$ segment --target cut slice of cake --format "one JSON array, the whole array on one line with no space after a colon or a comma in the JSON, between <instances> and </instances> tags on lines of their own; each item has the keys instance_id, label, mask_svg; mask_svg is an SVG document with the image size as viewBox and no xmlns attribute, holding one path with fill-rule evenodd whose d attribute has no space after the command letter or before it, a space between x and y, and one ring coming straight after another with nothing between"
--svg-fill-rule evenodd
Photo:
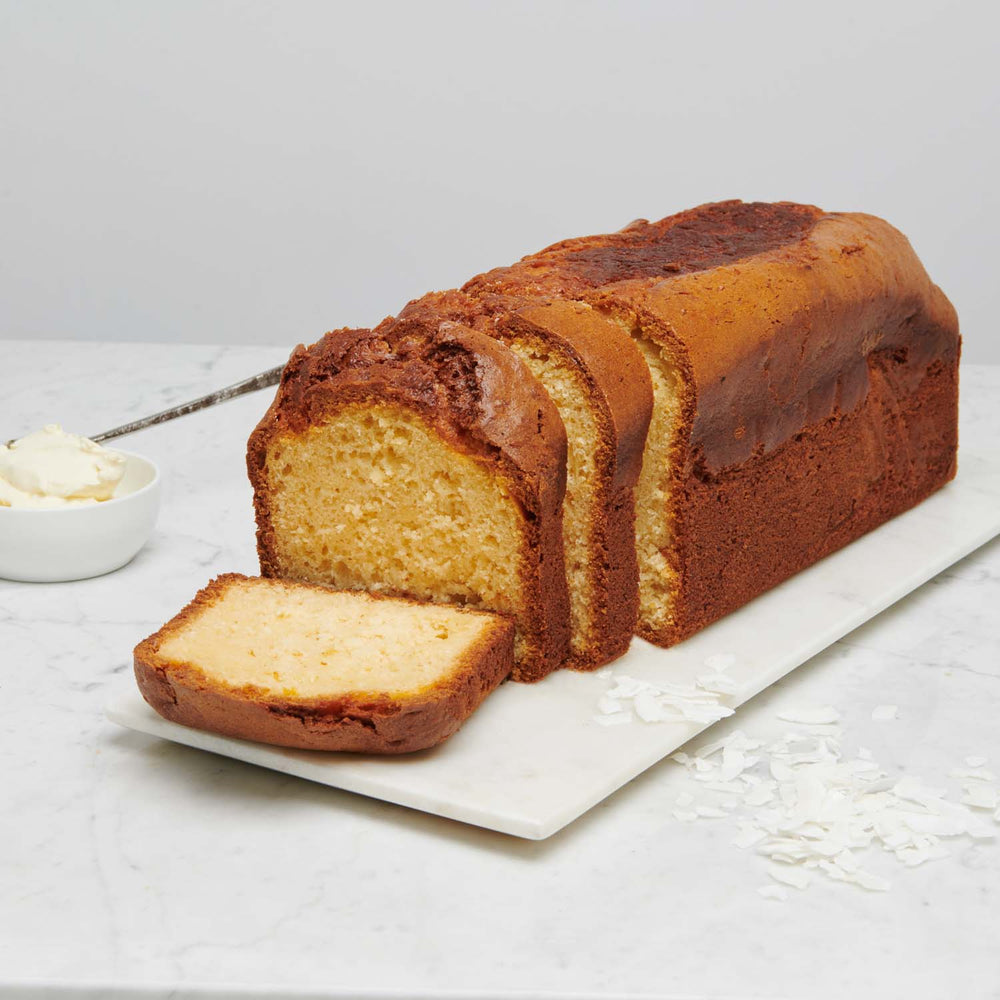
<instances>
[{"instance_id":1,"label":"cut slice of cake","mask_svg":"<svg viewBox=\"0 0 1000 1000\"><path fill-rule=\"evenodd\" d=\"M619 325L582 302L533 300L494 295L478 298L453 290L429 294L408 304L399 316L429 323L453 319L502 341L520 357L545 388L558 409L567 433L567 486L563 514L564 549L570 596L570 655L565 665L577 669L595 669L626 652L636 627L638 611L638 570L635 541L635 492L652 406L652 389L647 365L634 341Z\"/></svg>"},{"instance_id":2,"label":"cut slice of cake","mask_svg":"<svg viewBox=\"0 0 1000 1000\"><path fill-rule=\"evenodd\" d=\"M562 542L562 506L565 487L566 435L557 410L523 362L495 340L452 322L428 327L414 321L378 331L341 329L292 354L274 402L248 441L248 470L254 490L261 574L494 610L512 615L517 625L514 679L536 681L563 663L568 649L569 611Z\"/></svg>"},{"instance_id":3,"label":"cut slice of cake","mask_svg":"<svg viewBox=\"0 0 1000 1000\"><path fill-rule=\"evenodd\" d=\"M228 574L213 580L173 619L134 649L135 676L144 698L163 718L191 727L270 744L307 749L397 754L433 747L454 733L513 667L514 622L497 614L329 589L321 586Z\"/></svg>"}]
</instances>

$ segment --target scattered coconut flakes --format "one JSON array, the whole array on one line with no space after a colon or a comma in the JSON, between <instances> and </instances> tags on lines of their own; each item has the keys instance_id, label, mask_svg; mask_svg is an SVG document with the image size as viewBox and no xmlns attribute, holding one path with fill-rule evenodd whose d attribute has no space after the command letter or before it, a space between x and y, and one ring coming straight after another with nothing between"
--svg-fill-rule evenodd
<instances>
[{"instance_id":1,"label":"scattered coconut flakes","mask_svg":"<svg viewBox=\"0 0 1000 1000\"><path fill-rule=\"evenodd\" d=\"M898 714L898 705L879 705L874 708L871 714L872 721L891 721L896 719Z\"/></svg>"},{"instance_id":2,"label":"scattered coconut flakes","mask_svg":"<svg viewBox=\"0 0 1000 1000\"><path fill-rule=\"evenodd\" d=\"M963 795L960 801L965 804L978 809L994 810L1000 807L1000 794L996 788L977 782L963 783Z\"/></svg>"},{"instance_id":3,"label":"scattered coconut flakes","mask_svg":"<svg viewBox=\"0 0 1000 1000\"><path fill-rule=\"evenodd\" d=\"M889 880L860 866L858 852L873 846L893 855L899 864L908 868L952 856L940 839L961 836L983 839L996 837L996 829L985 825L969 807L994 810L994 818L1000 821L1000 792L976 778L965 782L965 797L960 804L946 799L947 790L927 785L914 775L892 778L879 768L870 750L861 747L854 759L844 759L839 732L790 733L766 745L738 730L693 752L673 755L697 783L699 794L683 813L685 821L694 816L721 817L727 808L738 826L733 845L768 858L769 872L778 880L804 889L813 871L869 891L888 891Z\"/></svg>"},{"instance_id":4,"label":"scattered coconut flakes","mask_svg":"<svg viewBox=\"0 0 1000 1000\"><path fill-rule=\"evenodd\" d=\"M807 725L826 725L838 722L840 718L839 712L831 706L823 706L819 707L802 707L784 710L777 713L779 720Z\"/></svg>"},{"instance_id":5,"label":"scattered coconut flakes","mask_svg":"<svg viewBox=\"0 0 1000 1000\"><path fill-rule=\"evenodd\" d=\"M964 759L964 763L970 768L979 768L988 763L988 758L984 756L968 756Z\"/></svg>"},{"instance_id":6,"label":"scattered coconut flakes","mask_svg":"<svg viewBox=\"0 0 1000 1000\"><path fill-rule=\"evenodd\" d=\"M765 885L757 888L757 893L764 898L777 901L786 901L788 898L788 893L786 889L778 885Z\"/></svg>"},{"instance_id":7,"label":"scattered coconut flakes","mask_svg":"<svg viewBox=\"0 0 1000 1000\"><path fill-rule=\"evenodd\" d=\"M709 725L733 714L733 709L721 703L718 695L731 692L707 689L697 681L694 685L667 683L655 684L623 675L614 675L614 685L603 693L598 701L596 720L600 721L606 717L624 716L615 722L632 720L636 717L646 723L667 722L694 722L704 725ZM724 687L729 679L720 679L714 688Z\"/></svg>"}]
</instances>

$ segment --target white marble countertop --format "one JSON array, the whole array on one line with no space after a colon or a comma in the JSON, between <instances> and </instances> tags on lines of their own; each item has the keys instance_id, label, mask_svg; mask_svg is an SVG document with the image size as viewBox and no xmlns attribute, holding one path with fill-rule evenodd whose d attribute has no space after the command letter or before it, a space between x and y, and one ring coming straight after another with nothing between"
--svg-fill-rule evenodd
<instances>
[{"instance_id":1,"label":"white marble countertop","mask_svg":"<svg viewBox=\"0 0 1000 1000\"><path fill-rule=\"evenodd\" d=\"M823 881L779 904L755 892L766 880L764 859L730 845L733 830L723 819L680 823L670 809L685 774L672 761L658 765L547 842L526 842L381 803L118 729L102 716L109 688L129 668L131 647L180 608L209 577L221 571L255 572L256 562L242 444L270 397L266 391L132 436L125 446L156 459L166 475L164 506L153 542L127 567L104 578L58 586L0 582L0 997L230 998L352 996L766 998L1000 997L1000 842L956 840L950 858L907 870L887 859L894 886L885 895ZM769 735L782 704L833 704L842 711L846 744L866 744L886 768L958 791L948 772L969 755L986 755L1000 771L1000 542L992 542L827 650L741 709L736 720L747 733ZM4 342L4 439L57 419L74 432L93 433L236 380L284 360L282 349ZM1000 368L963 368L963 441L988 450L1000 436ZM872 722L874 705L900 705L894 722Z\"/></svg>"}]
</instances>

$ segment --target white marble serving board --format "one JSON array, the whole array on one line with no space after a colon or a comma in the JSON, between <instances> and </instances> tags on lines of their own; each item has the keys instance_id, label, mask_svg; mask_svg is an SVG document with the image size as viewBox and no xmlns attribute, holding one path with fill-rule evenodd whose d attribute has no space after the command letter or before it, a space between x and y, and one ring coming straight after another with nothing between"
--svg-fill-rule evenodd
<instances>
[{"instance_id":1,"label":"white marble serving board","mask_svg":"<svg viewBox=\"0 0 1000 1000\"><path fill-rule=\"evenodd\" d=\"M120 690L106 710L110 719L122 726L336 787L528 839L546 839L707 727L696 723L642 723L606 726L596 721L598 699L613 683L607 676L559 671L536 685L504 684L457 734L439 748L400 757L341 755L277 748L200 732L163 720L147 706L132 683ZM635 639L629 652L612 666L613 675L687 682L704 673L707 656L733 654L737 661L727 672L740 687L725 703L736 707L1000 532L1000 456L961 452L959 478L925 502L765 594L680 645L664 650Z\"/></svg>"}]
</instances>

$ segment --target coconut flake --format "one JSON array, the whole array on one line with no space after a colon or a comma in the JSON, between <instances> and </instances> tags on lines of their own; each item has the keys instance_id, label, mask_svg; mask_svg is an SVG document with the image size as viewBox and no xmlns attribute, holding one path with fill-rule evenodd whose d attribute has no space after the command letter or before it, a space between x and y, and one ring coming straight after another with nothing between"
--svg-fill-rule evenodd
<instances>
[{"instance_id":1,"label":"coconut flake","mask_svg":"<svg viewBox=\"0 0 1000 1000\"><path fill-rule=\"evenodd\" d=\"M708 668L714 672L723 672L729 669L737 663L737 657L733 654L729 653L711 654L703 660L703 664Z\"/></svg>"},{"instance_id":2,"label":"coconut flake","mask_svg":"<svg viewBox=\"0 0 1000 1000\"><path fill-rule=\"evenodd\" d=\"M994 773L982 767L975 768L961 768L953 769L949 774L950 777L961 779L972 779L985 782L992 782L997 779Z\"/></svg>"},{"instance_id":3,"label":"coconut flake","mask_svg":"<svg viewBox=\"0 0 1000 1000\"><path fill-rule=\"evenodd\" d=\"M739 689L739 685L732 679L722 673L700 674L696 679L697 685L707 692L726 695L732 695L738 693Z\"/></svg>"},{"instance_id":4,"label":"coconut flake","mask_svg":"<svg viewBox=\"0 0 1000 1000\"><path fill-rule=\"evenodd\" d=\"M849 880L859 885L863 888L872 891L888 891L891 886L890 880L866 871L862 869L858 869L857 871L850 874Z\"/></svg>"},{"instance_id":5,"label":"coconut flake","mask_svg":"<svg viewBox=\"0 0 1000 1000\"><path fill-rule=\"evenodd\" d=\"M977 782L968 782L963 785L964 793L960 800L964 804L979 809L994 810L1000 807L1000 794L996 788Z\"/></svg>"},{"instance_id":6,"label":"coconut flake","mask_svg":"<svg viewBox=\"0 0 1000 1000\"><path fill-rule=\"evenodd\" d=\"M801 707L783 710L777 713L779 720L806 725L827 725L835 723L841 718L839 713L833 706L823 706L819 707Z\"/></svg>"},{"instance_id":7,"label":"coconut flake","mask_svg":"<svg viewBox=\"0 0 1000 1000\"><path fill-rule=\"evenodd\" d=\"M604 694L598 701L597 706L598 711L602 714L612 714L624 712L626 707L621 704L618 699L612 697L608 694Z\"/></svg>"},{"instance_id":8,"label":"coconut flake","mask_svg":"<svg viewBox=\"0 0 1000 1000\"><path fill-rule=\"evenodd\" d=\"M887 891L890 882L862 866L859 853L873 846L893 855L896 863L908 869L951 856L941 839L965 835L980 840L996 837L996 826L983 823L973 809L989 809L1000 822L1000 793L978 774L964 781L965 797L961 803L947 800L947 789L934 787L911 775L890 778L878 765L869 749L861 747L853 759L844 758L839 731L790 732L766 745L739 730L690 752L673 755L702 791L700 802L678 800L675 814L684 819L732 816L738 829L731 843L767 858L774 879L804 888L814 873L870 891ZM836 719L836 712L818 715L806 712L804 718ZM784 713L785 722L800 720L804 714ZM972 772L980 771L980 761L974 758Z\"/></svg>"},{"instance_id":9,"label":"coconut flake","mask_svg":"<svg viewBox=\"0 0 1000 1000\"><path fill-rule=\"evenodd\" d=\"M812 881L808 872L801 868L786 865L768 864L768 874L777 881L798 889L804 889Z\"/></svg>"},{"instance_id":10,"label":"coconut flake","mask_svg":"<svg viewBox=\"0 0 1000 1000\"><path fill-rule=\"evenodd\" d=\"M788 893L786 889L778 885L765 885L758 887L757 892L762 898L778 901L786 901L788 898Z\"/></svg>"}]
</instances>

